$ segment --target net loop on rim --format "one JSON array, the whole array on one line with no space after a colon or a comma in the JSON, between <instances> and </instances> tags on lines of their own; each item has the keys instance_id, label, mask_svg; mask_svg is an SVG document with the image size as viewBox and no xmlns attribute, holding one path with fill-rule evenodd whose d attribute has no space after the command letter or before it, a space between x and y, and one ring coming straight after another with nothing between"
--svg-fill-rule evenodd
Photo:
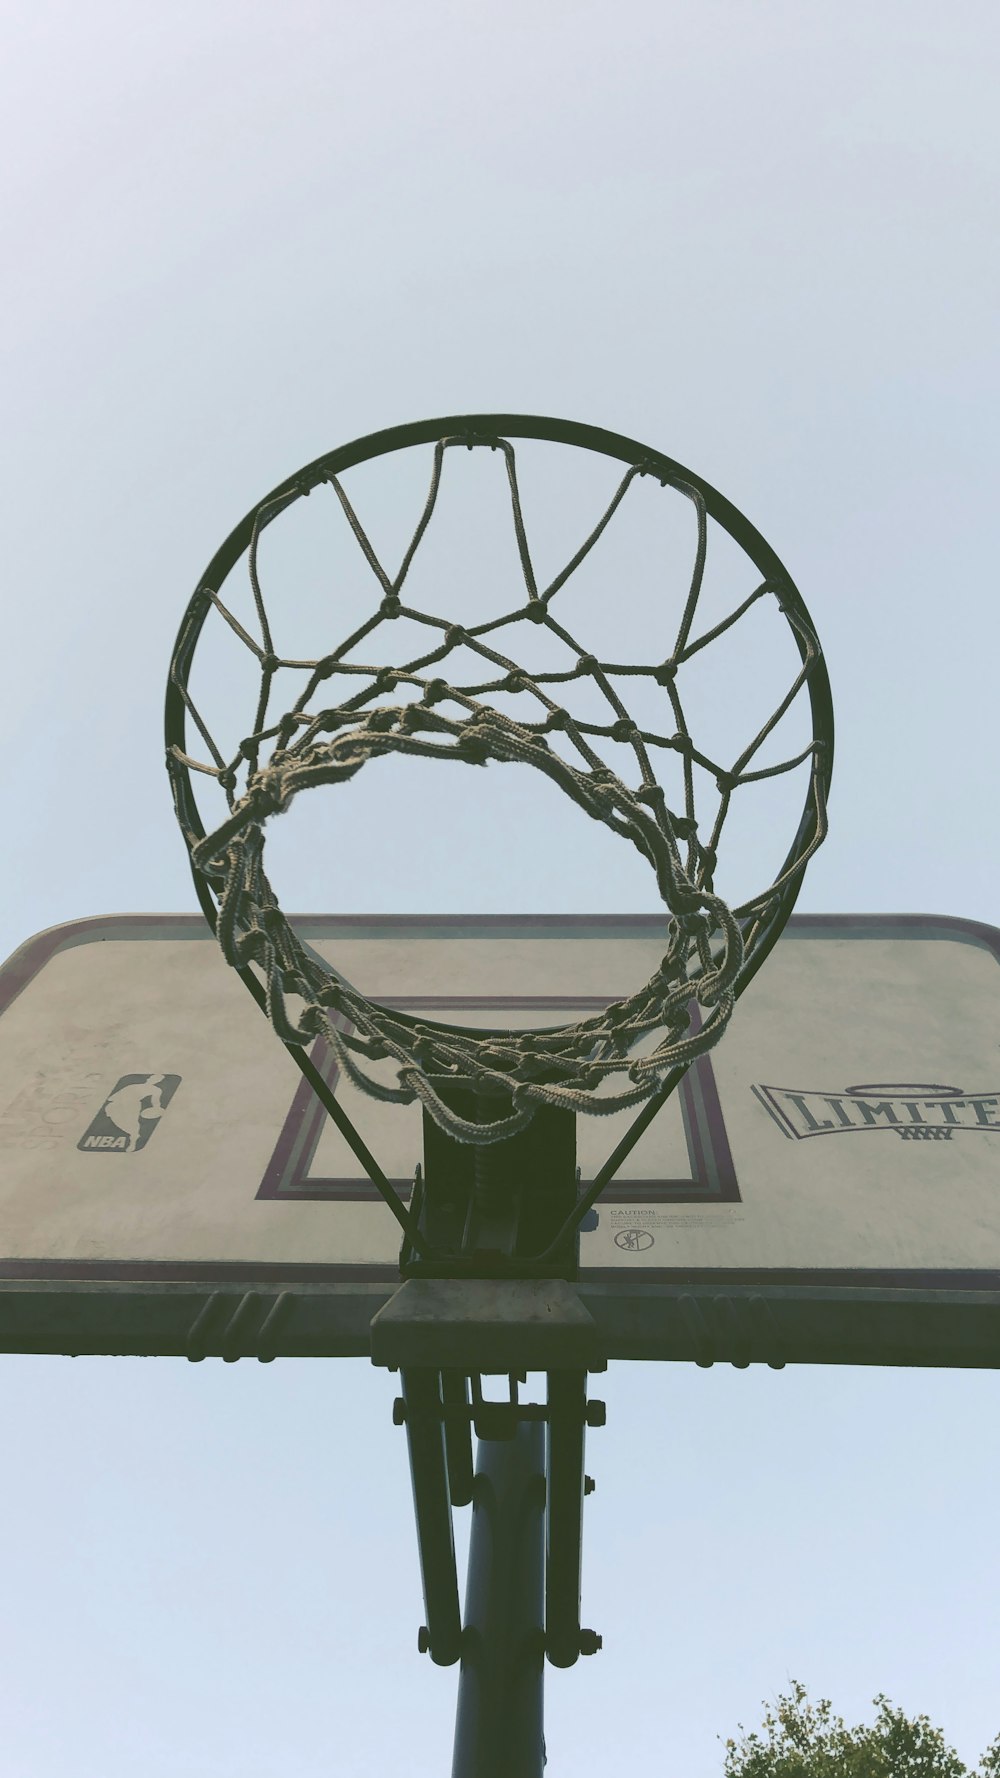
<instances>
[{"instance_id":1,"label":"net loop on rim","mask_svg":"<svg viewBox=\"0 0 1000 1778\"><path fill-rule=\"evenodd\" d=\"M653 460L638 445L599 521L551 584L539 592L521 510L514 445L483 419L435 439L429 495L395 578L384 569L333 465L319 465L262 502L249 518L246 557L261 639L256 642L220 596L225 573L206 576L182 625L171 670L167 757L177 812L197 879L217 903L216 933L228 962L259 974L273 1027L285 1043L304 1046L323 1036L345 1078L382 1103L421 1103L453 1139L479 1144L500 1142L524 1129L540 1104L603 1117L642 1103L673 1073L720 1040L739 993L790 913L806 862L825 836L831 739L821 650L795 588L769 559L754 590L720 624L693 634L706 566L709 495L687 472ZM265 828L305 790L348 782L372 759L391 755L462 763L531 765L557 785L581 810L633 845L652 869L665 911L663 958L652 976L631 995L554 1031L490 1032L423 1024L358 992L296 935L278 904L264 869ZM603 534L636 478L648 475L692 505L696 522L693 556L673 651L655 665L605 661L581 644L554 614L555 599ZM403 603L402 588L437 502L444 452L455 443L502 452L523 586L508 612L484 624L462 624ZM331 487L376 583L371 615L342 644L311 660L286 660L274 647L257 558L260 534L296 499L323 483ZM713 762L691 738L679 687L682 667L766 596L775 598L795 637L800 667L771 717L734 762ZM809 781L796 840L774 883L733 909L713 888L719 841L733 797L743 787L807 764ZM254 727L230 762L224 759L189 693L190 658L209 609L214 609L255 659L261 680ZM530 671L497 646L503 629L525 619L546 628L567 648L570 665L558 671ZM366 667L354 654L379 624L405 616L425 627L429 647L409 661ZM759 750L802 690L812 698L813 739L795 758L761 767ZM662 689L671 732L643 728L630 716L615 682L642 675ZM191 773L209 774L225 790L229 814L205 834L193 798ZM506 1109L495 1120L475 1123L445 1101L449 1081L499 1099ZM308 673L305 689L277 720L267 717L275 676L284 666ZM681 760L684 808L674 812L650 761L657 748ZM709 832L700 832L692 769L695 763L715 781L720 801ZM570 693L580 679L602 692L608 708L605 722L574 715ZM609 741L630 751L639 783L630 786L597 749ZM487 701L498 692L524 697L534 708L515 717ZM188 720L198 730L209 757L194 758L184 737ZM729 523L724 525L761 569L757 554ZM468 657L481 661L483 678L468 680ZM448 661L460 649L465 665L449 679Z\"/></svg>"}]
</instances>

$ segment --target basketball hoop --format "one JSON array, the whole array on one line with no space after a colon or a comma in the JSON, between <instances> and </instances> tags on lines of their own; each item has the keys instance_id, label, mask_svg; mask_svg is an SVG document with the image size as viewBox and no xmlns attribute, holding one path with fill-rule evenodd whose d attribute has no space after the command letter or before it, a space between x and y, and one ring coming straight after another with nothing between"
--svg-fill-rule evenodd
<instances>
[{"instance_id":1,"label":"basketball hoop","mask_svg":"<svg viewBox=\"0 0 1000 1778\"><path fill-rule=\"evenodd\" d=\"M375 435L323 457L273 491L251 511L213 560L186 611L171 663L166 718L167 765L200 899L230 964L253 980L279 1038L298 1049L323 1036L344 1075L360 1090L390 1104L419 1101L453 1141L489 1146L525 1129L540 1106L601 1116L641 1105L721 1037L741 992L779 935L793 907L807 861L823 840L832 756L832 718L825 666L809 615L787 572L752 526L704 482L664 456L616 435L562 421L475 415L427 422ZM563 790L581 810L636 847L652 871L665 912L663 959L651 978L600 1012L558 1029L482 1032L421 1020L367 998L296 936L264 871L266 825L306 789L348 782L371 760L391 754L483 767L493 761L534 767ZM692 514L690 568L678 594L674 648L668 658L645 664L599 659L575 633L571 609L573 576L597 545L634 486L650 477ZM507 606L486 623L463 623L463 613L428 614L407 601L407 578L436 509L446 452L457 447L498 453L505 473L521 575ZM289 660L276 653L257 554L262 534L300 499L329 488L372 576L368 618L342 641L323 634L309 660ZM684 667L764 599L775 602L793 637L798 666L773 714L733 761L717 762L699 749L684 712ZM518 487L515 440L546 440L616 459L625 467L611 500L565 566L545 587L537 583ZM773 881L732 908L714 890L719 845L734 796L799 766L808 772L804 805L788 855ZM391 453L431 445L428 495L398 571L390 575L362 525L341 478L348 469ZM206 618L214 609L257 663L260 695L236 755L224 756L190 690L191 665ZM756 586L726 618L699 633L697 623L712 522L730 535L756 570ZM426 650L388 666L367 665L357 654L367 636L402 617L425 628ZM811 736L795 757L762 766L759 751L798 696L808 698ZM545 672L512 658L504 633L518 627L529 637L542 627L565 649L566 667ZM639 675L662 689L663 729L643 728L631 718L621 688ZM250 578L258 635L252 635L226 603L225 583L242 561ZM228 815L205 826L194 793L198 774L212 778L226 795ZM653 768L657 751L680 759L684 794L672 808ZM698 823L693 768L712 776L720 798L707 832ZM291 666L308 679L289 709L272 715L275 679ZM586 681L604 700L605 719L597 723L573 712L573 693ZM611 742L625 748L630 766L614 770L600 749ZM200 736L201 754L191 751L189 724ZM467 667L447 674L460 650ZM469 1092L481 1110L468 1115Z\"/></svg>"}]
</instances>

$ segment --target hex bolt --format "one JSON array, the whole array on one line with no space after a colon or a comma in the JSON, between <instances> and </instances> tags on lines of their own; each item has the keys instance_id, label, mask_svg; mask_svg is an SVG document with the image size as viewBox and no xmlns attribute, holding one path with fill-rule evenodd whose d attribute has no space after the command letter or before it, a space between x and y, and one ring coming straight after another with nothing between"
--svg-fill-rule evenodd
<instances>
[{"instance_id":1,"label":"hex bolt","mask_svg":"<svg viewBox=\"0 0 1000 1778\"><path fill-rule=\"evenodd\" d=\"M580 1634L580 1652L582 1656L590 1656L601 1650L603 1645L602 1636L588 1628L582 1628Z\"/></svg>"},{"instance_id":2,"label":"hex bolt","mask_svg":"<svg viewBox=\"0 0 1000 1778\"><path fill-rule=\"evenodd\" d=\"M431 1645L429 1631L426 1625L421 1625L418 1630L417 1641L418 1652L422 1654L429 1653Z\"/></svg>"},{"instance_id":3,"label":"hex bolt","mask_svg":"<svg viewBox=\"0 0 1000 1778\"><path fill-rule=\"evenodd\" d=\"M586 1413L586 1423L588 1427L595 1428L605 1427L606 1421L606 1403L597 1399L587 1402Z\"/></svg>"},{"instance_id":4,"label":"hex bolt","mask_svg":"<svg viewBox=\"0 0 1000 1778\"><path fill-rule=\"evenodd\" d=\"M393 1424L398 1427L404 1425L406 1420L406 1404L403 1397L394 1398L392 1413Z\"/></svg>"},{"instance_id":5,"label":"hex bolt","mask_svg":"<svg viewBox=\"0 0 1000 1778\"><path fill-rule=\"evenodd\" d=\"M592 1494L596 1489L596 1482L594 1478L585 1474L584 1481L584 1496Z\"/></svg>"}]
</instances>

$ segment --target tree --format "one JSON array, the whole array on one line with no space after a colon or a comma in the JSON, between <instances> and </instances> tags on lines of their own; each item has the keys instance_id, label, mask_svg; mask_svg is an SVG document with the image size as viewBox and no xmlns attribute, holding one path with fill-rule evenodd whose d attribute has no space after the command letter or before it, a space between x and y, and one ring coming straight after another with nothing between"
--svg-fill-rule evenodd
<instances>
[{"instance_id":1,"label":"tree","mask_svg":"<svg viewBox=\"0 0 1000 1778\"><path fill-rule=\"evenodd\" d=\"M773 1707L766 1707L761 1731L748 1734L740 1724L739 1739L726 1742L724 1778L1000 1778L1000 1736L992 1743L976 1772L971 1772L925 1715L910 1719L880 1694L874 1701L877 1713L874 1723L850 1728L834 1712L828 1699L811 1702L804 1686L795 1681L789 1694L780 1696Z\"/></svg>"}]
</instances>

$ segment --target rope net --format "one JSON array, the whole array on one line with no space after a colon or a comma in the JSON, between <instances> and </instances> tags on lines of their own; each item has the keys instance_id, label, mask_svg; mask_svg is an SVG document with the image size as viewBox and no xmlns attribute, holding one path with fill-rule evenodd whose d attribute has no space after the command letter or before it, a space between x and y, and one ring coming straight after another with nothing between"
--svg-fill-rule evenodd
<instances>
[{"instance_id":1,"label":"rope net","mask_svg":"<svg viewBox=\"0 0 1000 1778\"><path fill-rule=\"evenodd\" d=\"M258 975L275 1032L287 1045L306 1045L322 1035L354 1087L388 1104L420 1101L455 1140L480 1144L502 1141L524 1128L540 1104L605 1116L648 1100L670 1074L713 1046L723 1034L757 947L772 942L775 920L787 916L806 862L825 836L826 741L815 732L807 748L774 765L759 764L761 748L822 662L819 645L793 585L769 573L721 622L695 633L708 547L707 499L698 486L644 459L628 465L598 522L550 584L538 587L521 510L514 445L504 436L466 434L437 439L427 500L395 576L383 567L338 474L320 463L252 513L246 556L258 637L240 622L215 585L202 585L191 602L175 650L170 684L206 748L200 759L174 738L167 753L177 813L196 875L218 904L216 931L228 963ZM279 906L264 867L266 825L306 789L346 783L372 759L391 754L484 767L491 761L531 766L553 781L582 811L634 846L653 871L665 912L663 957L655 973L630 996L559 1029L496 1032L453 1028L417 1020L364 996L299 939ZM672 653L653 666L599 659L572 635L562 596L638 479L651 475L691 503L695 544ZM437 504L445 451L455 445L486 447L503 455L522 584L508 612L472 626L419 610L406 599L406 581ZM257 560L261 535L291 504L324 483L330 487L372 576L371 614L337 646L309 661L276 653ZM689 729L679 685L684 665L733 627L757 601L776 600L795 637L800 665L777 707L735 760L723 765L698 749ZM795 845L774 883L732 908L713 889L719 843L733 797L743 788L804 766L809 774L806 804ZM213 607L257 664L260 689L252 728L233 757L224 758L190 692L187 673L204 618ZM527 620L560 640L572 664L560 670L530 671L506 653L504 631ZM427 630L427 649L392 667L364 664L356 655L375 630L405 618ZM640 728L629 715L618 685L638 675L661 687L670 732ZM229 814L205 834L191 794L191 772L210 775L224 791ZM271 712L275 676L285 667L306 673L305 685L293 705L276 719ZM683 807L671 808L651 762L658 751L680 759ZM711 777L719 795L708 830L702 833L695 804L695 768ZM592 721L570 710L575 685L596 686L607 707L606 721ZM447 1101L457 1083L489 1102L484 1122L470 1119ZM607 740L627 745L635 768L632 784L609 766L598 747ZM516 719L489 700L512 694L525 710ZM476 680L455 672L459 654L480 669Z\"/></svg>"}]
</instances>

